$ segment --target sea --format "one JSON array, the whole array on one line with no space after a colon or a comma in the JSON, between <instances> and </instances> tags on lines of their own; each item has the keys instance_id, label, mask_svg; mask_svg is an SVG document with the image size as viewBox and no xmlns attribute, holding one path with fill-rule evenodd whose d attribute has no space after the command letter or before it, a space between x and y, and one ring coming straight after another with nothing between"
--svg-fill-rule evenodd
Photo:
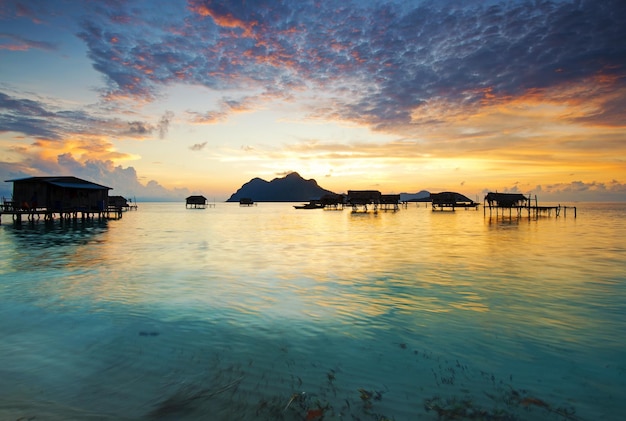
<instances>
[{"instance_id":1,"label":"sea","mask_svg":"<svg viewBox=\"0 0 626 421\"><path fill-rule=\"evenodd\" d=\"M481 206L477 210L433 211L427 203L412 203L395 210L298 210L290 203L260 203L248 207L233 203L213 203L207 209L186 209L184 203L139 203L138 209L126 212L118 219L14 223L9 216L3 215L0 235L0 420L377 420L622 420L626 414L626 203L574 203L558 215L496 214Z\"/></svg>"}]
</instances>

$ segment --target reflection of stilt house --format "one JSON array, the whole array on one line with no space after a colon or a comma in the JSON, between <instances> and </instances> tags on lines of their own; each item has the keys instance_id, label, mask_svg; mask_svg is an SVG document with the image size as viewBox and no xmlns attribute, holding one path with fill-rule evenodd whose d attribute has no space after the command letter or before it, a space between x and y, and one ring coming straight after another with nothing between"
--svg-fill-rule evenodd
<instances>
[{"instance_id":1,"label":"reflection of stilt house","mask_svg":"<svg viewBox=\"0 0 626 421\"><path fill-rule=\"evenodd\" d=\"M199 209L205 209L207 206L207 198L201 195L193 195L186 198L186 208Z\"/></svg>"},{"instance_id":2,"label":"reflection of stilt house","mask_svg":"<svg viewBox=\"0 0 626 421\"><path fill-rule=\"evenodd\" d=\"M466 209L471 208L475 209L480 205L467 197L459 193L453 192L442 192L440 193L431 193L430 196L433 211L438 210L442 211L445 210L451 210L453 211L457 208L462 208Z\"/></svg>"}]
</instances>

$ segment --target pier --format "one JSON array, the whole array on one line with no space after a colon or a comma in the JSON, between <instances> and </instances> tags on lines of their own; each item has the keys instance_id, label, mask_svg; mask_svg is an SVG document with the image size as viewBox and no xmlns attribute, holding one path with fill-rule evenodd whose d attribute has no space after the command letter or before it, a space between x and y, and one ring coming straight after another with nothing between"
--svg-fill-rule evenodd
<instances>
[{"instance_id":1,"label":"pier","mask_svg":"<svg viewBox=\"0 0 626 421\"><path fill-rule=\"evenodd\" d=\"M563 217L567 216L567 210L573 211L574 219L577 215L576 207L561 206L560 204L555 206L539 206L537 196L535 195L533 205L533 200L530 195L527 197L522 194L512 193L488 193L485 197L485 201L483 209L485 215L488 208L491 217L494 211L496 217L500 216L504 217L507 212L510 218L515 217L519 218L525 215L529 218L537 218L540 216L550 216L554 213L557 218L563 210Z\"/></svg>"}]
</instances>

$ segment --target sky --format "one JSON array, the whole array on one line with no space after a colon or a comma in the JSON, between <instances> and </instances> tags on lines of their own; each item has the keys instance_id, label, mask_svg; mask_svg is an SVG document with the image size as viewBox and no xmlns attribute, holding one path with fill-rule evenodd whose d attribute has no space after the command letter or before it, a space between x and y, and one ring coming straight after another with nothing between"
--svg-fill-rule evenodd
<instances>
[{"instance_id":1,"label":"sky","mask_svg":"<svg viewBox=\"0 0 626 421\"><path fill-rule=\"evenodd\" d=\"M114 188L112 194L144 200L183 200L188 194L200 194L217 201L224 200L255 176L269 181L294 171L335 193L372 188L385 193L456 191L479 201L490 191L531 194L541 201L626 201L626 3L622 0L503 0L497 1L453 0L144 0L0 0L0 193L11 195L12 179L34 176L72 175Z\"/></svg>"}]
</instances>

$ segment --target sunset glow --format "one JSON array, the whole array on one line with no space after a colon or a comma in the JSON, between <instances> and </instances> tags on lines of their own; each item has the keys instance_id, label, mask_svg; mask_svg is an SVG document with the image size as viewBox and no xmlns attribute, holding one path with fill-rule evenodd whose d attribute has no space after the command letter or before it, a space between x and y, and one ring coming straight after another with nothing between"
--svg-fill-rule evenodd
<instances>
[{"instance_id":1,"label":"sunset glow","mask_svg":"<svg viewBox=\"0 0 626 421\"><path fill-rule=\"evenodd\" d=\"M543 200L626 201L626 5L621 1L433 1L268 1L161 0L108 3L52 0L40 4L11 0L0 5L0 173L2 180L45 175L73 175L113 187L115 194L158 200L181 200L189 193L225 200L250 178L273 179L294 171L334 192L373 187L384 192L457 191L473 198L492 190L538 194ZM2 195L10 195L11 183L1 183Z\"/></svg>"}]
</instances>

